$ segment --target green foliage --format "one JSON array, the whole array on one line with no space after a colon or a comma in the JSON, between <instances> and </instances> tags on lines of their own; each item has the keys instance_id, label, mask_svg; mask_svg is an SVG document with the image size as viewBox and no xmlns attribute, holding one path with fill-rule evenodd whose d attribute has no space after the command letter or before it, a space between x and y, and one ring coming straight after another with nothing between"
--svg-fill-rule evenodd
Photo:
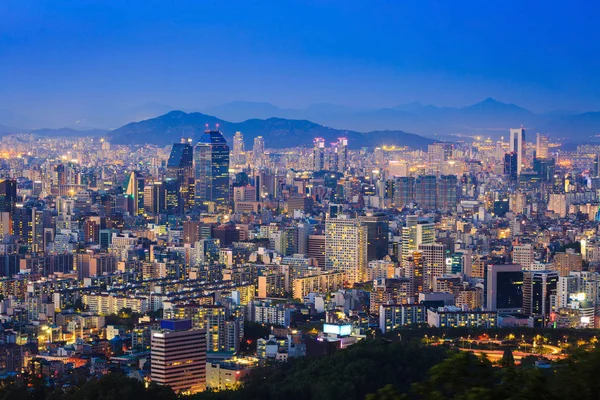
<instances>
[{"instance_id":1,"label":"green foliage","mask_svg":"<svg viewBox=\"0 0 600 400\"><path fill-rule=\"evenodd\" d=\"M501 359L500 364L504 367L514 366L515 362L513 354L511 350L509 349L505 349L503 355Z\"/></svg>"},{"instance_id":2,"label":"green foliage","mask_svg":"<svg viewBox=\"0 0 600 400\"><path fill-rule=\"evenodd\" d=\"M444 350L436 347L422 347L400 343L390 343L382 341L371 341L365 343L361 343L327 357L300 359L292 362L254 370L240 390L224 394L220 399L306 400L364 399L369 393L379 396L389 395L392 388L398 393L407 393L413 382L421 380L430 368L447 356ZM211 395L200 394L193 397L197 400L212 399ZM379 389L387 385L392 387L377 393ZM385 397L373 397L376 399Z\"/></svg>"},{"instance_id":3,"label":"green foliage","mask_svg":"<svg viewBox=\"0 0 600 400\"><path fill-rule=\"evenodd\" d=\"M447 351L437 346L422 347L417 344L373 340L364 342L330 356L302 359L254 369L238 391L206 392L191 396L177 396L169 388L152 385L146 388L142 382L127 377L118 371L105 376L84 381L70 380L77 383L68 387L49 388L44 380L33 377L25 382L29 385L20 386L14 382L0 382L0 399L67 400L122 400L127 399L172 400L240 400L244 399L325 400L349 399L362 400L556 400L568 399L587 400L597 399L600 392L600 380L596 378L600 367L600 350L580 351L546 369L515 365L513 355L506 352L500 365L493 365L486 357L479 357L469 352Z\"/></svg>"}]
</instances>

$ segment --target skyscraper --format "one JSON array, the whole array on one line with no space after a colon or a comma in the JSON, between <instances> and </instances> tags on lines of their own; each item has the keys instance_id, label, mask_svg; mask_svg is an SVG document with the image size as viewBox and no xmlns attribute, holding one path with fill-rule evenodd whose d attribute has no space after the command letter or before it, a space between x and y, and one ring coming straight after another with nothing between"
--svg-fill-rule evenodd
<instances>
[{"instance_id":1,"label":"skyscraper","mask_svg":"<svg viewBox=\"0 0 600 400\"><path fill-rule=\"evenodd\" d=\"M520 175L522 171L526 166L525 141L525 128L521 127L522 128L510 128L510 147L509 151L514 152L517 156L517 175Z\"/></svg>"},{"instance_id":2,"label":"skyscraper","mask_svg":"<svg viewBox=\"0 0 600 400\"><path fill-rule=\"evenodd\" d=\"M314 143L313 154L313 171L320 171L324 169L325 153L325 140L322 138L315 138L313 142Z\"/></svg>"},{"instance_id":3,"label":"skyscraper","mask_svg":"<svg viewBox=\"0 0 600 400\"><path fill-rule=\"evenodd\" d=\"M504 160L504 174L507 175L510 180L517 180L519 167L518 166L518 158L517 154L513 152L505 153Z\"/></svg>"},{"instance_id":4,"label":"skyscraper","mask_svg":"<svg viewBox=\"0 0 600 400\"><path fill-rule=\"evenodd\" d=\"M419 221L417 215L409 215L406 219L406 226L402 228L402 266L405 267L405 261L412 253L418 249L419 245L424 244L430 244L434 243L435 237L435 224L432 223L426 220Z\"/></svg>"},{"instance_id":5,"label":"skyscraper","mask_svg":"<svg viewBox=\"0 0 600 400\"><path fill-rule=\"evenodd\" d=\"M457 187L458 181L456 175L441 175L437 181L436 190L436 202L437 208L443 211L455 210L457 203Z\"/></svg>"},{"instance_id":6,"label":"skyscraper","mask_svg":"<svg viewBox=\"0 0 600 400\"><path fill-rule=\"evenodd\" d=\"M264 139L262 136L258 136L254 139L253 148L253 160L252 160L255 167L259 167L263 165L264 163L264 150L265 146Z\"/></svg>"},{"instance_id":7,"label":"skyscraper","mask_svg":"<svg viewBox=\"0 0 600 400\"><path fill-rule=\"evenodd\" d=\"M243 164L244 141L242 132L238 132L234 135L233 142L233 156L232 163L236 165Z\"/></svg>"},{"instance_id":8,"label":"skyscraper","mask_svg":"<svg viewBox=\"0 0 600 400\"><path fill-rule=\"evenodd\" d=\"M426 210L433 210L437 208L437 202L436 204L437 196L437 177L434 175L428 175L424 176L418 176L415 181L415 200L418 205L422 208Z\"/></svg>"},{"instance_id":9,"label":"skyscraper","mask_svg":"<svg viewBox=\"0 0 600 400\"><path fill-rule=\"evenodd\" d=\"M521 265L504 265L501 264L497 265L488 265L485 274L486 278L485 282L486 290L486 304L487 310L492 311L500 310L503 311L513 311L517 312L521 310L523 305L523 273Z\"/></svg>"},{"instance_id":10,"label":"skyscraper","mask_svg":"<svg viewBox=\"0 0 600 400\"><path fill-rule=\"evenodd\" d=\"M17 184L16 180L8 179L0 180L0 212L8 212L14 214L16 206L17 198Z\"/></svg>"},{"instance_id":11,"label":"skyscraper","mask_svg":"<svg viewBox=\"0 0 600 400\"><path fill-rule=\"evenodd\" d=\"M368 261L379 260L385 257L388 253L389 231L389 222L388 218L384 213L376 214L371 213L365 216L359 217L360 221L367 227L367 257Z\"/></svg>"},{"instance_id":12,"label":"skyscraper","mask_svg":"<svg viewBox=\"0 0 600 400\"><path fill-rule=\"evenodd\" d=\"M225 207L229 205L229 148L225 139L219 131L206 130L202 135L196 146L194 154L195 170L195 201L196 205L206 204L212 202L218 206Z\"/></svg>"},{"instance_id":13,"label":"skyscraper","mask_svg":"<svg viewBox=\"0 0 600 400\"><path fill-rule=\"evenodd\" d=\"M334 271L341 271L346 272L346 278L351 283L360 282L364 280L367 266L367 249L368 233L367 226L363 224L360 220L348 218L341 216L337 218L329 218L326 220L325 239L325 266L327 270Z\"/></svg>"},{"instance_id":14,"label":"skyscraper","mask_svg":"<svg viewBox=\"0 0 600 400\"><path fill-rule=\"evenodd\" d=\"M157 384L167 386L179 393L196 393L205 390L206 376L205 364L206 360L206 343L207 339L206 332L201 329L192 329L192 320L162 320L161 329L152 332L151 341L151 380Z\"/></svg>"},{"instance_id":15,"label":"skyscraper","mask_svg":"<svg viewBox=\"0 0 600 400\"><path fill-rule=\"evenodd\" d=\"M549 138L547 135L543 135L539 133L537 133L536 142L536 158L540 158L544 159L548 158L549 142Z\"/></svg>"},{"instance_id":16,"label":"skyscraper","mask_svg":"<svg viewBox=\"0 0 600 400\"><path fill-rule=\"evenodd\" d=\"M176 208L169 212L182 212L183 210L191 208L194 202L194 193L190 193L190 181L194 178L193 161L193 147L190 143L191 139L182 139L181 143L175 143L172 148L167 164L167 181L176 182L176 184L169 185L177 188L177 201Z\"/></svg>"},{"instance_id":17,"label":"skyscraper","mask_svg":"<svg viewBox=\"0 0 600 400\"><path fill-rule=\"evenodd\" d=\"M552 300L551 296L556 295L559 276L558 271L523 271L523 313L527 315L531 315L547 317L552 310Z\"/></svg>"},{"instance_id":18,"label":"skyscraper","mask_svg":"<svg viewBox=\"0 0 600 400\"><path fill-rule=\"evenodd\" d=\"M343 173L347 170L348 154L348 139L344 137L340 137L342 138L338 138L337 149L338 153L337 166L337 171Z\"/></svg>"},{"instance_id":19,"label":"skyscraper","mask_svg":"<svg viewBox=\"0 0 600 400\"><path fill-rule=\"evenodd\" d=\"M145 210L144 207L144 177L137 171L132 171L129 175L125 185L126 193L129 199L130 211L132 215L143 215Z\"/></svg>"},{"instance_id":20,"label":"skyscraper","mask_svg":"<svg viewBox=\"0 0 600 400\"><path fill-rule=\"evenodd\" d=\"M413 203L415 200L415 178L408 176L406 177L401 177L397 178L395 186L394 197L394 203L397 208L402 208L406 205Z\"/></svg>"}]
</instances>

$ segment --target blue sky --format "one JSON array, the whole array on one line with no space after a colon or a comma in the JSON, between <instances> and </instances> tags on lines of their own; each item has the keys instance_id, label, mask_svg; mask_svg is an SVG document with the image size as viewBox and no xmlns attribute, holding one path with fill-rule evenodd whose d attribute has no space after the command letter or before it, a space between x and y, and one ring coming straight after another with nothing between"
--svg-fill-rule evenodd
<instances>
[{"instance_id":1,"label":"blue sky","mask_svg":"<svg viewBox=\"0 0 600 400\"><path fill-rule=\"evenodd\" d=\"M463 106L491 97L539 111L562 109L582 111L600 109L600 31L598 25L600 5L592 1L427 1L396 0L382 1L211 0L177 1L1 0L0 5L0 108L25 114L82 115L96 109L134 107L150 101L185 108L200 108L235 100L266 101L284 107L303 107L309 104L326 102L358 107L384 107L415 101L448 106Z\"/></svg>"}]
</instances>

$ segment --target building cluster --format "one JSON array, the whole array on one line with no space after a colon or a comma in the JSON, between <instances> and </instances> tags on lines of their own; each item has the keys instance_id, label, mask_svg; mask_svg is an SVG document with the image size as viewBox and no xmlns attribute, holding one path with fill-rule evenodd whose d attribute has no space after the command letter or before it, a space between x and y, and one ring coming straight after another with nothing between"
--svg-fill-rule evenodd
<instances>
[{"instance_id":1,"label":"building cluster","mask_svg":"<svg viewBox=\"0 0 600 400\"><path fill-rule=\"evenodd\" d=\"M536 326L580 328L600 328L600 242L598 238L600 174L600 147L588 145L571 152L560 151L544 134L528 143L524 127L509 131L509 141L474 138L473 142L434 143L421 150L392 146L354 149L345 137L327 146L323 138L315 138L313 148L269 149L264 137L254 137L248 151L241 131L228 140L219 130L207 130L193 140L187 138L164 149L153 145L117 146L98 138L44 138L31 135L4 136L0 149L0 374L32 372L59 381L75 369L83 369L90 376L103 374L115 366L140 379L166 385L181 393L237 388L241 379L259 364L323 354L352 345L376 328L385 333L411 326L470 327ZM245 336L249 326L270 327L270 334L256 340Z\"/></svg>"}]
</instances>

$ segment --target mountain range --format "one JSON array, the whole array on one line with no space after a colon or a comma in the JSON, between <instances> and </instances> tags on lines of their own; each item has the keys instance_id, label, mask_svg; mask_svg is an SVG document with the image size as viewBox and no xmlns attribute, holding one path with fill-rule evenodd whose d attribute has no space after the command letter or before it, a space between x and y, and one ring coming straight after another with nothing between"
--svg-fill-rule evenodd
<instances>
[{"instance_id":1,"label":"mountain range","mask_svg":"<svg viewBox=\"0 0 600 400\"><path fill-rule=\"evenodd\" d=\"M507 136L509 128L524 125L530 132L541 132L549 135L556 139L565 139L583 142L589 141L591 136L600 134L600 112L588 112L582 113L560 110L543 113L535 113L518 105L501 102L490 97L478 103L463 107L442 107L414 102L386 108L364 109L352 108L329 104L312 105L304 109L287 109L279 108L268 103L242 102L233 102L207 109L204 111L228 120L243 120L252 116L256 118L276 117L300 119L306 119L329 126L343 126L353 130L364 131L387 129L397 129L416 133L426 136L438 135L445 138L456 133L488 135L495 137Z\"/></svg>"},{"instance_id":2,"label":"mountain range","mask_svg":"<svg viewBox=\"0 0 600 400\"><path fill-rule=\"evenodd\" d=\"M188 113L181 111L172 111L164 115L143 121L131 123L110 132L111 143L122 144L151 143L161 145L167 145L177 141L184 136L197 140L202 132L207 128L221 130L230 143L236 131L243 131L246 148L252 148L254 136L263 136L265 140L265 145L270 148L280 148L296 146L311 146L315 137L321 137L330 142L334 142L340 137L348 138L350 147L354 148L367 147L373 147L385 144L407 146L413 148L425 148L429 144L434 143L433 139L397 130L389 130L363 133L355 131L334 129L305 120L298 120L279 118L251 119L241 122L229 122L216 117L196 112Z\"/></svg>"},{"instance_id":3,"label":"mountain range","mask_svg":"<svg viewBox=\"0 0 600 400\"><path fill-rule=\"evenodd\" d=\"M415 102L386 108L355 108L326 103L314 104L302 109L281 108L269 103L238 101L202 109L185 109L173 112L174 107L157 103L147 103L138 107L119 109L115 106L100 110L89 110L85 115L95 115L95 118L71 118L74 122L63 121L66 128L54 129L30 129L35 126L57 126L57 122L46 125L39 119L31 119L23 115L0 109L0 134L20 132L30 132L42 135L74 136L79 135L111 135L117 142L126 143L148 140L161 144L181 136L193 136L204 129L205 124L221 124L222 131L229 137L236 131L241 130L250 142L255 135L263 135L271 147L289 146L291 138L295 143L306 144L319 135L330 141L344 134L354 141L353 146L373 145L383 143L398 144L399 135L412 147L421 147L432 141L421 136L443 140L455 140L457 134L490 136L496 138L508 135L508 128L524 125L530 133L529 140L533 140L535 132L548 133L553 139L571 143L581 143L599 141L594 137L600 135L600 112L587 112L583 113L561 110L542 113L535 113L522 107L488 98L478 103L463 107L442 107ZM423 136L409 135L404 132L413 132ZM374 136L360 132L377 132Z\"/></svg>"}]
</instances>

